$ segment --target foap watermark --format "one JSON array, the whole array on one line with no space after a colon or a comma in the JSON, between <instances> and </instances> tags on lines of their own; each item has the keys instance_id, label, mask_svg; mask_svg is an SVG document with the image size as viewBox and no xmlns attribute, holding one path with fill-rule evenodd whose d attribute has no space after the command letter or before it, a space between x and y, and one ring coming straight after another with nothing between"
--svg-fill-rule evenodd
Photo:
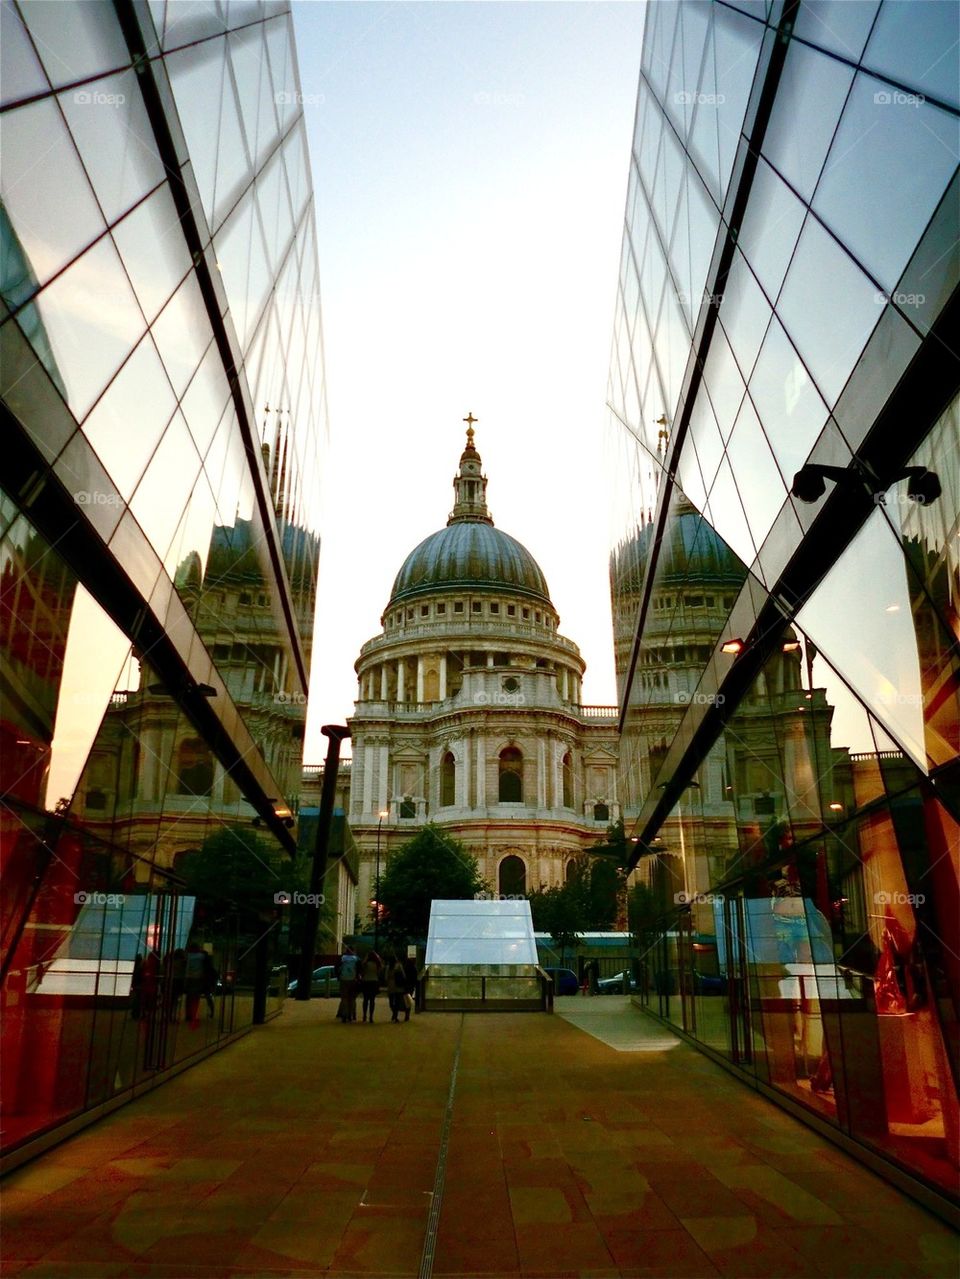
<instances>
[{"instance_id":1,"label":"foap watermark","mask_svg":"<svg viewBox=\"0 0 960 1279\"><path fill-rule=\"evenodd\" d=\"M909 93L898 90L881 90L873 94L873 100L876 105L904 105L917 108L927 100L923 94Z\"/></svg>"},{"instance_id":2,"label":"foap watermark","mask_svg":"<svg viewBox=\"0 0 960 1279\"><path fill-rule=\"evenodd\" d=\"M880 693L879 700L889 706L905 706L917 708L924 706L924 698L922 693L903 693L893 690L887 690Z\"/></svg>"},{"instance_id":3,"label":"foap watermark","mask_svg":"<svg viewBox=\"0 0 960 1279\"><path fill-rule=\"evenodd\" d=\"M82 490L71 494L75 504L82 506L119 506L123 504L121 497L115 492L92 491Z\"/></svg>"},{"instance_id":4,"label":"foap watermark","mask_svg":"<svg viewBox=\"0 0 960 1279\"><path fill-rule=\"evenodd\" d=\"M924 904L926 900L925 894L915 894L896 891L890 891L880 890L874 896L874 902L878 905L908 905L915 906Z\"/></svg>"},{"instance_id":5,"label":"foap watermark","mask_svg":"<svg viewBox=\"0 0 960 1279\"><path fill-rule=\"evenodd\" d=\"M474 901L522 901L526 900L525 894L514 894L496 893L481 891L474 894Z\"/></svg>"},{"instance_id":6,"label":"foap watermark","mask_svg":"<svg viewBox=\"0 0 960 1279\"><path fill-rule=\"evenodd\" d=\"M126 95L122 93L109 93L93 90L78 90L73 95L73 102L78 105L86 105L109 106L115 108L122 106L126 101Z\"/></svg>"},{"instance_id":7,"label":"foap watermark","mask_svg":"<svg viewBox=\"0 0 960 1279\"><path fill-rule=\"evenodd\" d=\"M89 905L101 907L122 907L126 901L126 895L117 893L109 893L96 890L89 891L81 890L74 893L73 898L74 903L78 905Z\"/></svg>"},{"instance_id":8,"label":"foap watermark","mask_svg":"<svg viewBox=\"0 0 960 1279\"><path fill-rule=\"evenodd\" d=\"M705 302L708 306L719 307L723 304L724 293L709 293L704 291L699 294L692 294L681 290L676 293L678 301L683 305L698 306Z\"/></svg>"},{"instance_id":9,"label":"foap watermark","mask_svg":"<svg viewBox=\"0 0 960 1279\"><path fill-rule=\"evenodd\" d=\"M283 705L306 706L308 700L306 694L300 691L294 691L290 692L282 691L278 691L273 696L274 703L278 705Z\"/></svg>"},{"instance_id":10,"label":"foap watermark","mask_svg":"<svg viewBox=\"0 0 960 1279\"><path fill-rule=\"evenodd\" d=\"M722 904L725 899L722 894L704 893L690 893L681 891L674 894L674 901L676 905L705 905Z\"/></svg>"},{"instance_id":11,"label":"foap watermark","mask_svg":"<svg viewBox=\"0 0 960 1279\"><path fill-rule=\"evenodd\" d=\"M680 690L674 694L673 699L674 703L680 705L711 705L722 706L726 699L724 694L718 693L707 693L696 691L692 693L684 690Z\"/></svg>"},{"instance_id":12,"label":"foap watermark","mask_svg":"<svg viewBox=\"0 0 960 1279\"><path fill-rule=\"evenodd\" d=\"M930 502L926 494L908 492L878 492L873 494L873 501L875 505L888 507L926 505Z\"/></svg>"},{"instance_id":13,"label":"foap watermark","mask_svg":"<svg viewBox=\"0 0 960 1279\"><path fill-rule=\"evenodd\" d=\"M276 105L283 106L314 106L323 105L327 99L323 93L306 93L299 91L279 91L274 94L274 101Z\"/></svg>"},{"instance_id":14,"label":"foap watermark","mask_svg":"<svg viewBox=\"0 0 960 1279\"><path fill-rule=\"evenodd\" d=\"M521 692L510 692L499 690L491 693L481 690L473 694L473 703L478 706L492 705L497 706L522 706L526 704L526 696Z\"/></svg>"},{"instance_id":15,"label":"foap watermark","mask_svg":"<svg viewBox=\"0 0 960 1279\"><path fill-rule=\"evenodd\" d=\"M723 93L705 93L698 91L682 90L674 93L673 100L676 105L689 106L695 105L714 106L724 105L726 98Z\"/></svg>"},{"instance_id":16,"label":"foap watermark","mask_svg":"<svg viewBox=\"0 0 960 1279\"><path fill-rule=\"evenodd\" d=\"M898 290L888 294L881 290L877 290L874 295L874 299L877 305L886 305L889 301L901 308L920 308L926 303L926 295L922 293L907 292Z\"/></svg>"},{"instance_id":17,"label":"foap watermark","mask_svg":"<svg viewBox=\"0 0 960 1279\"><path fill-rule=\"evenodd\" d=\"M279 891L274 894L274 904L282 906L300 905L311 906L322 906L325 902L325 894L306 893L301 891Z\"/></svg>"}]
</instances>

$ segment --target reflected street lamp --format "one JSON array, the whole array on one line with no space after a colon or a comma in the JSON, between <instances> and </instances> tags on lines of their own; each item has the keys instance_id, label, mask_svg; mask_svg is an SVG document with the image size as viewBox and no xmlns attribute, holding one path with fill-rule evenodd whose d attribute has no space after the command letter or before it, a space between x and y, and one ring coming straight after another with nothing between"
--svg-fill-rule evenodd
<instances>
[{"instance_id":1,"label":"reflected street lamp","mask_svg":"<svg viewBox=\"0 0 960 1279\"><path fill-rule=\"evenodd\" d=\"M377 831L375 887L376 897L374 903L375 910L374 919L374 951L378 953L378 944L380 909L379 892L380 865L381 831L383 820L389 816L389 810L380 810Z\"/></svg>"}]
</instances>

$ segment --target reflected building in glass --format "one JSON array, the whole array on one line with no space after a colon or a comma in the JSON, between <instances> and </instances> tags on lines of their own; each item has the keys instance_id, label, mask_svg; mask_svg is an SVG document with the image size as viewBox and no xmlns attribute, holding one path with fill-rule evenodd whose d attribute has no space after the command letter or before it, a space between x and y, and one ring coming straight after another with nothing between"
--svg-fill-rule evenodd
<instances>
[{"instance_id":1,"label":"reflected building in glass","mask_svg":"<svg viewBox=\"0 0 960 1279\"><path fill-rule=\"evenodd\" d=\"M936 1206L955 1191L960 1143L958 1112L960 721L958 710L960 559L960 369L955 352L958 263L958 101L955 71L956 6L885 3L686 3L649 5L629 180L610 381L608 443L617 522L610 562L621 729L621 787L648 887L643 917L646 997L651 1007L750 1081Z\"/></svg>"},{"instance_id":2,"label":"reflected building in glass","mask_svg":"<svg viewBox=\"0 0 960 1279\"><path fill-rule=\"evenodd\" d=\"M326 414L313 203L289 4L10 4L2 3L0 350L4 461L0 507L2 547L2 810L3 1142L13 1163L190 1059L227 1042L275 1008L286 986L277 968L287 922L274 897L295 887L295 830L317 579L319 482Z\"/></svg>"}]
</instances>

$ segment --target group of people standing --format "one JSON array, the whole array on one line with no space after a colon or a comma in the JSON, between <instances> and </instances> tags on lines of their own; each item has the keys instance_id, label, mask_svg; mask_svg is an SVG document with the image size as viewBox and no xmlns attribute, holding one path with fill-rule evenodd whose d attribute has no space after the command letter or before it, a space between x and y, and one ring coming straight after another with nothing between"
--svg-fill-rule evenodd
<instances>
[{"instance_id":1,"label":"group of people standing","mask_svg":"<svg viewBox=\"0 0 960 1279\"><path fill-rule=\"evenodd\" d=\"M403 1014L403 1021L409 1021L418 979L416 961L411 958L401 959L397 954L384 960L373 948L358 956L348 945L339 960L336 970L340 986L340 1003L336 1015L343 1023L357 1021L357 995L362 994L362 1021L373 1023L377 999L385 977L392 1022L398 1022Z\"/></svg>"}]
</instances>

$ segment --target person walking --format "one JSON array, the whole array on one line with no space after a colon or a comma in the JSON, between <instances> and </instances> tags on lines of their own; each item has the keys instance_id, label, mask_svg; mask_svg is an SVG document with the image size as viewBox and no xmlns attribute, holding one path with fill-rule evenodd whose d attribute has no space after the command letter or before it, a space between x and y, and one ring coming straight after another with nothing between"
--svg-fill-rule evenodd
<instances>
[{"instance_id":1,"label":"person walking","mask_svg":"<svg viewBox=\"0 0 960 1279\"><path fill-rule=\"evenodd\" d=\"M378 994L383 966L382 961L376 951L371 949L363 959L360 969L360 975L363 999L363 1021L367 1022L369 1012L369 1021L373 1023L376 998Z\"/></svg>"},{"instance_id":2,"label":"person walking","mask_svg":"<svg viewBox=\"0 0 960 1279\"><path fill-rule=\"evenodd\" d=\"M419 978L416 958L408 955L403 961L403 965L406 981L405 988L406 994L410 997L405 1001L406 1020L409 1020L410 1011L415 1006L416 1002Z\"/></svg>"},{"instance_id":3,"label":"person walking","mask_svg":"<svg viewBox=\"0 0 960 1279\"><path fill-rule=\"evenodd\" d=\"M336 1017L344 1023L356 1021L356 1001L358 981L359 961L349 944L344 949L337 966L340 989L340 1001Z\"/></svg>"},{"instance_id":4,"label":"person walking","mask_svg":"<svg viewBox=\"0 0 960 1279\"><path fill-rule=\"evenodd\" d=\"M387 977L387 993L392 1014L391 1021L395 1023L399 1021L399 1015L401 1011L405 1011L406 977L403 965L398 957L394 957L388 968ZM410 1019L407 1013L406 1020Z\"/></svg>"}]
</instances>

